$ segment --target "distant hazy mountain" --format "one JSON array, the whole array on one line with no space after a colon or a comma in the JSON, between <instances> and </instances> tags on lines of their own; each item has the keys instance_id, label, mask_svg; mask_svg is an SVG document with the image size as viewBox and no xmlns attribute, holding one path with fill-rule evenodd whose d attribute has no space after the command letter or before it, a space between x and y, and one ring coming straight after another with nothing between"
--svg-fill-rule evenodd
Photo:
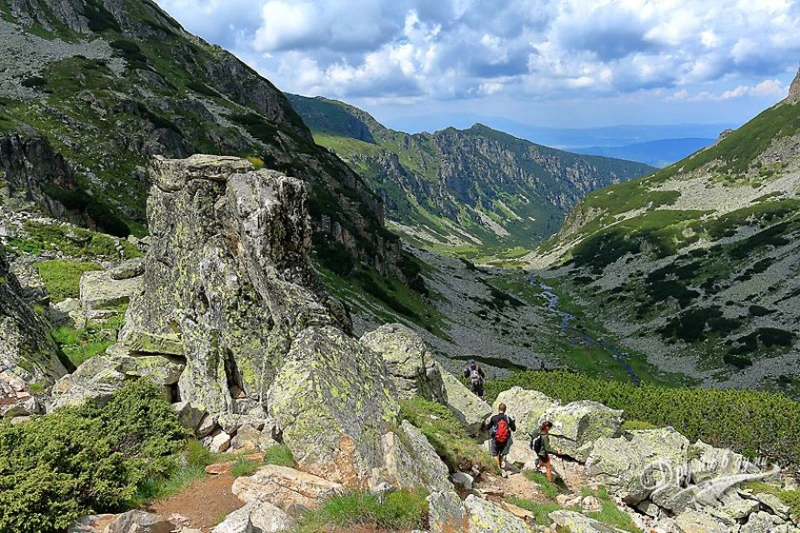
<instances>
[{"instance_id":1,"label":"distant hazy mountain","mask_svg":"<svg viewBox=\"0 0 800 533\"><path fill-rule=\"evenodd\" d=\"M645 175L655 169L643 164L595 156L579 155L541 146L479 124L464 130L449 128L434 133L408 134L386 128L364 111L335 100L287 95L291 103L312 131L316 142L334 151L354 168L384 200L388 217L410 243L444 251L456 249L462 253L479 253L518 246L529 247L557 232L567 211L585 195L601 187Z\"/></svg>"},{"instance_id":2,"label":"distant hazy mountain","mask_svg":"<svg viewBox=\"0 0 800 533\"><path fill-rule=\"evenodd\" d=\"M598 155L641 162L657 167L662 168L680 160L703 148L712 144L715 139L711 138L678 138L676 139L664 139L620 146L595 146L583 148L573 148L574 152L591 155Z\"/></svg>"}]
</instances>

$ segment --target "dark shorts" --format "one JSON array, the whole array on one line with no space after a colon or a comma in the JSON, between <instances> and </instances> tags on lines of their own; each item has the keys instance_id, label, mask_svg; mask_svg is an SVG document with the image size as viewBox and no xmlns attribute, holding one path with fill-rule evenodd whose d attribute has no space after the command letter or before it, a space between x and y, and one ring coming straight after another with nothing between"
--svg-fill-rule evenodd
<instances>
[{"instance_id":1,"label":"dark shorts","mask_svg":"<svg viewBox=\"0 0 800 533\"><path fill-rule=\"evenodd\" d=\"M476 395L480 397L484 397L484 387L481 383L481 385L476 385L470 384L470 388L472 392Z\"/></svg>"},{"instance_id":2,"label":"dark shorts","mask_svg":"<svg viewBox=\"0 0 800 533\"><path fill-rule=\"evenodd\" d=\"M505 442L502 448L498 450L498 446L496 440L491 438L489 442L490 452L492 457L496 457L499 455L507 456L510 449L511 439Z\"/></svg>"},{"instance_id":3,"label":"dark shorts","mask_svg":"<svg viewBox=\"0 0 800 533\"><path fill-rule=\"evenodd\" d=\"M545 452L544 454L537 454L538 462L541 464L546 464L550 462L550 458L549 454Z\"/></svg>"}]
</instances>

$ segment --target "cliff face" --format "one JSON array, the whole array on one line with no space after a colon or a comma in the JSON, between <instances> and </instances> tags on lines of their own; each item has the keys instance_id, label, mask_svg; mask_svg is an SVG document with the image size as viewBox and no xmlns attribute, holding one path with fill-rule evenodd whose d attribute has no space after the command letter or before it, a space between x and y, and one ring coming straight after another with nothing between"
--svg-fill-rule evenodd
<instances>
[{"instance_id":1,"label":"cliff face","mask_svg":"<svg viewBox=\"0 0 800 533\"><path fill-rule=\"evenodd\" d=\"M398 273L399 240L383 228L383 204L350 169L335 156L314 144L311 134L279 90L231 54L186 32L153 2L133 0L1 0L0 5L0 37L7 51L0 59L0 187L12 201L11 206L32 205L52 216L77 222L120 236L145 232L145 203L150 184L145 169L150 156L185 157L197 152L257 157L265 166L291 174L312 185L310 204L316 243L322 253L344 247L351 256L386 273Z\"/></svg>"},{"instance_id":2,"label":"cliff face","mask_svg":"<svg viewBox=\"0 0 800 533\"><path fill-rule=\"evenodd\" d=\"M450 245L489 248L529 247L557 231L565 213L590 191L641 176L654 169L643 164L592 156L582 156L548 148L478 125L466 130L448 129L431 134L425 133L412 135L387 129L364 111L337 101L288 95L290 101L312 130L318 142L334 151L356 169L385 202L388 216L408 241L423 246Z\"/></svg>"}]
</instances>

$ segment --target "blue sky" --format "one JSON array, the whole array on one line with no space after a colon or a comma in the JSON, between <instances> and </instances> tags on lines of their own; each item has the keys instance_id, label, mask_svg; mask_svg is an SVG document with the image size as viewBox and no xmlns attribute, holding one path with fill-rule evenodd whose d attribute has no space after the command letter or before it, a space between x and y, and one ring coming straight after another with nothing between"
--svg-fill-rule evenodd
<instances>
[{"instance_id":1,"label":"blue sky","mask_svg":"<svg viewBox=\"0 0 800 533\"><path fill-rule=\"evenodd\" d=\"M157 0L190 31L235 53L286 92L341 99L366 109L387 125L419 121L420 129L446 126L458 116L499 117L537 126L562 127L589 127L625 124L741 123L784 97L800 63L800 0L353 0Z\"/></svg>"}]
</instances>

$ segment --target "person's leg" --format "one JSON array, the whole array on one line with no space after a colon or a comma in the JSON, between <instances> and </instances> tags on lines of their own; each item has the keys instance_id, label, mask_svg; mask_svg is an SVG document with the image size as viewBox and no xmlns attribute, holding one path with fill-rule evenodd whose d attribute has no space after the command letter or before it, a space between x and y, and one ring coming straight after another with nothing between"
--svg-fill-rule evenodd
<instances>
[{"instance_id":1,"label":"person's leg","mask_svg":"<svg viewBox=\"0 0 800 533\"><path fill-rule=\"evenodd\" d=\"M552 483L552 475L551 462L549 457L547 461L545 464L545 468L546 472L545 471L546 477L548 482Z\"/></svg>"}]
</instances>

